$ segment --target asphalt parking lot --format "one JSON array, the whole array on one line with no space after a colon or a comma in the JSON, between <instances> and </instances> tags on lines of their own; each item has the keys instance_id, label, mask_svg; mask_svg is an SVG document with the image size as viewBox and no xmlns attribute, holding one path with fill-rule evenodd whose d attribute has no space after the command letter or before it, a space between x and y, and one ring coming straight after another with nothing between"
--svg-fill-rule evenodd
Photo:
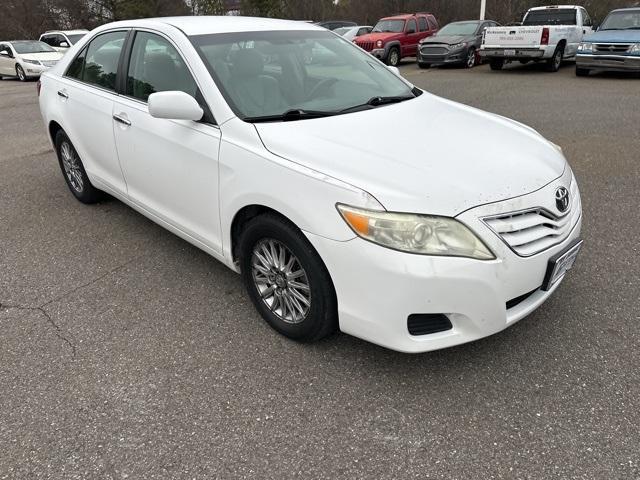
<instances>
[{"instance_id":1,"label":"asphalt parking lot","mask_svg":"<svg viewBox=\"0 0 640 480\"><path fill-rule=\"evenodd\" d=\"M276 334L261 321L244 292L238 275L114 199L91 207L80 204L69 194L40 120L34 81L26 84L5 78L0 85L0 478L186 478L387 478L640 479L640 286L638 188L640 184L639 79L619 74L576 79L571 65L552 75L534 66L493 73L486 65L473 70L447 69L423 71L408 63L401 70L411 82L437 94L528 123L563 148L582 187L585 247L574 270L552 298L534 314L496 336L456 348L414 356L392 352L342 334L313 345L299 345ZM428 155L428 146L416 141L416 155Z\"/></svg>"}]
</instances>

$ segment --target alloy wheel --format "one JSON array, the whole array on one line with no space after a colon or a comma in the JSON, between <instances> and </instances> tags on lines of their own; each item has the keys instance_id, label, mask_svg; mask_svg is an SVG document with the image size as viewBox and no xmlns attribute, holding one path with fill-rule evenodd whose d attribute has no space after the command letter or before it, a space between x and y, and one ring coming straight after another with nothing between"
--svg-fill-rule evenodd
<instances>
[{"instance_id":1,"label":"alloy wheel","mask_svg":"<svg viewBox=\"0 0 640 480\"><path fill-rule=\"evenodd\" d=\"M278 240L269 238L258 241L252 250L251 267L253 281L262 301L273 314L283 321L290 324L299 324L305 320L309 312L311 304L311 290L308 275L298 259L288 247Z\"/></svg>"},{"instance_id":2,"label":"alloy wheel","mask_svg":"<svg viewBox=\"0 0 640 480\"><path fill-rule=\"evenodd\" d=\"M60 153L65 174L72 188L78 193L82 193L84 186L83 178L79 159L75 151L68 142L64 141L60 147Z\"/></svg>"},{"instance_id":3,"label":"alloy wheel","mask_svg":"<svg viewBox=\"0 0 640 480\"><path fill-rule=\"evenodd\" d=\"M471 68L475 66L476 62L476 53L474 49L470 49L468 52L467 57L467 61L466 63L468 68Z\"/></svg>"},{"instance_id":4,"label":"alloy wheel","mask_svg":"<svg viewBox=\"0 0 640 480\"><path fill-rule=\"evenodd\" d=\"M26 76L23 69L18 65L16 68L16 72L18 77L20 81L25 81L26 77Z\"/></svg>"},{"instance_id":5,"label":"alloy wheel","mask_svg":"<svg viewBox=\"0 0 640 480\"><path fill-rule=\"evenodd\" d=\"M397 66L399 62L399 52L398 54L397 50L394 49L390 52L389 57L389 64L392 66Z\"/></svg>"}]
</instances>

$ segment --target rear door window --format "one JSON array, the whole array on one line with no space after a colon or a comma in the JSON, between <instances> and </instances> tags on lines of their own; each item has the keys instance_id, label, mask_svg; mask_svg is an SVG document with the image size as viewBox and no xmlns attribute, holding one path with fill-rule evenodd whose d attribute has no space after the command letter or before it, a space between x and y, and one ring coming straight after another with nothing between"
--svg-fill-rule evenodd
<instances>
[{"instance_id":1,"label":"rear door window","mask_svg":"<svg viewBox=\"0 0 640 480\"><path fill-rule=\"evenodd\" d=\"M102 34L93 39L88 45L71 63L66 73L66 76L80 80L86 83L110 90L115 91L118 65L124 42L127 34L126 30Z\"/></svg>"}]
</instances>

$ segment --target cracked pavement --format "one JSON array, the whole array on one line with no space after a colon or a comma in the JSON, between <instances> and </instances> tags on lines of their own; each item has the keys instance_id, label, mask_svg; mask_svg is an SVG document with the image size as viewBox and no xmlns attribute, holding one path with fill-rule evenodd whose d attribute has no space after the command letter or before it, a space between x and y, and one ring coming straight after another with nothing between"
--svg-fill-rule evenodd
<instances>
[{"instance_id":1,"label":"cracked pavement","mask_svg":"<svg viewBox=\"0 0 640 480\"><path fill-rule=\"evenodd\" d=\"M640 349L638 181L640 177L638 79L613 75L576 80L571 66L551 75L532 67L493 73L485 66L469 71L454 69L421 71L411 63L401 67L408 80L437 94L529 123L563 148L579 180L583 196L585 247L574 271L544 307L510 329L484 340L448 350L413 356L392 352L341 334L314 345L299 345L277 335L257 317L236 274L114 199L91 207L79 204L67 190L41 123L34 83L0 82L0 479L247 478L386 478L623 479L640 478ZM416 142L416 150L428 153L428 147Z\"/></svg>"}]
</instances>

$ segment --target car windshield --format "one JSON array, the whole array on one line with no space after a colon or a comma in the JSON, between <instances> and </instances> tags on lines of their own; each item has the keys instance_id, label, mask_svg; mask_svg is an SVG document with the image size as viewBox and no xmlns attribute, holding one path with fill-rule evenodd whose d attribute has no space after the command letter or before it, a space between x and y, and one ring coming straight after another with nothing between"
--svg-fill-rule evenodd
<instances>
[{"instance_id":1,"label":"car windshield","mask_svg":"<svg viewBox=\"0 0 640 480\"><path fill-rule=\"evenodd\" d=\"M527 26L561 25L577 25L577 20L576 9L555 9L533 10L528 13L525 18L522 25Z\"/></svg>"},{"instance_id":2,"label":"car windshield","mask_svg":"<svg viewBox=\"0 0 640 480\"><path fill-rule=\"evenodd\" d=\"M47 44L43 42L39 41L16 41L11 43L13 47L18 54L29 54L45 52L55 52L55 50Z\"/></svg>"},{"instance_id":3,"label":"car windshield","mask_svg":"<svg viewBox=\"0 0 640 480\"><path fill-rule=\"evenodd\" d=\"M462 22L460 23L452 23L447 25L440 30L437 34L438 36L443 35L471 35L475 33L478 27L478 22Z\"/></svg>"},{"instance_id":4,"label":"car windshield","mask_svg":"<svg viewBox=\"0 0 640 480\"><path fill-rule=\"evenodd\" d=\"M76 44L76 43L87 34L84 33L82 34L77 34L67 35L68 40L70 41L72 45Z\"/></svg>"},{"instance_id":5,"label":"car windshield","mask_svg":"<svg viewBox=\"0 0 640 480\"><path fill-rule=\"evenodd\" d=\"M405 20L380 20L373 29L373 32L388 32L399 33L404 31Z\"/></svg>"},{"instance_id":6,"label":"car windshield","mask_svg":"<svg viewBox=\"0 0 640 480\"><path fill-rule=\"evenodd\" d=\"M632 29L640 29L640 10L635 10L633 11L620 11L611 13L601 25L601 30L609 30Z\"/></svg>"},{"instance_id":7,"label":"car windshield","mask_svg":"<svg viewBox=\"0 0 640 480\"><path fill-rule=\"evenodd\" d=\"M347 113L357 107L370 108L386 103L391 98L405 100L418 96L414 90L377 60L349 42L328 31L286 31L248 32L191 36L190 39L230 106L238 116L248 121L295 112L299 114L312 113L316 115Z\"/></svg>"}]
</instances>

